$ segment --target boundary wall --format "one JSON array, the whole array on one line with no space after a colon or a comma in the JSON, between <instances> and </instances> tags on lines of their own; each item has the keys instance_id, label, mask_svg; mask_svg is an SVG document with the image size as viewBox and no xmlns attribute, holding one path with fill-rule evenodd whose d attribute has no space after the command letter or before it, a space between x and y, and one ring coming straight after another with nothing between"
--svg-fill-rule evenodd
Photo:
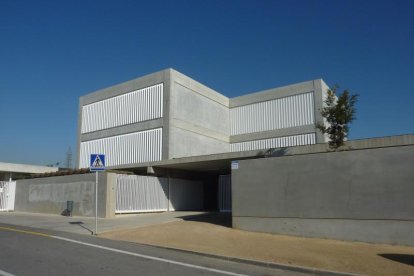
<instances>
[{"instance_id":1,"label":"boundary wall","mask_svg":"<svg viewBox=\"0 0 414 276\"><path fill-rule=\"evenodd\" d=\"M239 161L239 168L232 171L232 203L233 227L244 230L300 236L380 243L414 245L414 237L412 233L414 226L414 169L414 135L398 136L347 142L344 151L333 152L321 151L321 145L297 147L286 155L282 150L275 151L274 157Z\"/></svg>"},{"instance_id":2,"label":"boundary wall","mask_svg":"<svg viewBox=\"0 0 414 276\"><path fill-rule=\"evenodd\" d=\"M202 210L204 202L203 182L192 180L173 178L164 178L153 176L127 175L103 172L99 174L98 197L98 216L102 218L109 218L114 217L116 213L135 213L169 211ZM95 172L86 174L72 175L18 180L16 186L15 211L56 214L64 214L67 207L67 201L74 201L72 216L95 217Z\"/></svg>"},{"instance_id":3,"label":"boundary wall","mask_svg":"<svg viewBox=\"0 0 414 276\"><path fill-rule=\"evenodd\" d=\"M73 212L71 213L75 216L95 217L95 173L89 173L89 174L49 177L20 180L17 181L16 188L15 211L41 213L58 214L62 214L67 206L67 201L74 201ZM99 173L98 198L98 217L107 218L115 216L115 206L116 174L112 173Z\"/></svg>"}]
</instances>

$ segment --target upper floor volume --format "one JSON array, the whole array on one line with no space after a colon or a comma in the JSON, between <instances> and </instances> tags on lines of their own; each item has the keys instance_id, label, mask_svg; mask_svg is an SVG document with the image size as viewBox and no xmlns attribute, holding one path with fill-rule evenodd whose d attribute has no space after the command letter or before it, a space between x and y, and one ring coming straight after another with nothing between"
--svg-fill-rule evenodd
<instances>
[{"instance_id":1,"label":"upper floor volume","mask_svg":"<svg viewBox=\"0 0 414 276\"><path fill-rule=\"evenodd\" d=\"M82 96L79 102L78 139L78 168L87 168L90 153L103 153L107 155L107 166L114 168L176 158L230 152L293 146L326 142L326 138L316 129L316 124L324 121L318 111L322 107L328 86L320 79L309 81L232 98L227 97L200 83L172 69L168 69Z\"/></svg>"}]
</instances>

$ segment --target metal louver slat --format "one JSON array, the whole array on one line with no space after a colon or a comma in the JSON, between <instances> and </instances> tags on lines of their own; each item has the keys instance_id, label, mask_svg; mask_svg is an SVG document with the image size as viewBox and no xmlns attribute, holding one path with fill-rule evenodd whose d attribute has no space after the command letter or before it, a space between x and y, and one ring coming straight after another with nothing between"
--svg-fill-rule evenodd
<instances>
[{"instance_id":1,"label":"metal louver slat","mask_svg":"<svg viewBox=\"0 0 414 276\"><path fill-rule=\"evenodd\" d=\"M154 119L161 118L163 109L163 83L141 89L118 96L83 106L82 108L81 133L86 133L105 129Z\"/></svg>"},{"instance_id":2,"label":"metal louver slat","mask_svg":"<svg viewBox=\"0 0 414 276\"><path fill-rule=\"evenodd\" d=\"M89 167L89 160L90 154L97 153L106 154L107 159L106 164L107 167L129 164L157 161L161 160L162 156L162 128L159 128L150 130L127 134L94 140L82 142L80 148L80 168L85 168Z\"/></svg>"},{"instance_id":3,"label":"metal louver slat","mask_svg":"<svg viewBox=\"0 0 414 276\"><path fill-rule=\"evenodd\" d=\"M294 127L304 125L314 124L314 99L313 92L312 92L261 102L233 108L230 109L230 127L231 135L237 135L264 131Z\"/></svg>"}]
</instances>

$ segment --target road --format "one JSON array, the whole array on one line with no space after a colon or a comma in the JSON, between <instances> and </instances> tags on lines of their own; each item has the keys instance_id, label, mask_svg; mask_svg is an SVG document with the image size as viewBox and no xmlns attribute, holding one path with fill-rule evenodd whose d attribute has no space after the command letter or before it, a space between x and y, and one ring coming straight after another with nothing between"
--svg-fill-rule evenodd
<instances>
[{"instance_id":1,"label":"road","mask_svg":"<svg viewBox=\"0 0 414 276\"><path fill-rule=\"evenodd\" d=\"M136 275L250 275L307 275L293 271L286 271L209 257L172 250L124 242L108 240L93 236L82 235L71 233L34 229L26 227L9 225L0 223L0 275Z\"/></svg>"}]
</instances>

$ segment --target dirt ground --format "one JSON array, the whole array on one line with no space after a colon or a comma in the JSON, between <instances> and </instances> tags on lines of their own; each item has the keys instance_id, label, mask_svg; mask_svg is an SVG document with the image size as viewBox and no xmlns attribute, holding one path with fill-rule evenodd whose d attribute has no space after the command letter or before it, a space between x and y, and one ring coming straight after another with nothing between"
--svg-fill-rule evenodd
<instances>
[{"instance_id":1,"label":"dirt ground","mask_svg":"<svg viewBox=\"0 0 414 276\"><path fill-rule=\"evenodd\" d=\"M238 230L227 227L228 223L223 219L213 223L207 219L190 219L186 220L145 227L103 233L99 236L111 239L130 241L140 243L187 250L225 256L269 262L318 268L336 271L347 272L369 275L414 275L414 247L397 246L356 242L348 242L324 239L306 238L250 232Z\"/></svg>"}]
</instances>

